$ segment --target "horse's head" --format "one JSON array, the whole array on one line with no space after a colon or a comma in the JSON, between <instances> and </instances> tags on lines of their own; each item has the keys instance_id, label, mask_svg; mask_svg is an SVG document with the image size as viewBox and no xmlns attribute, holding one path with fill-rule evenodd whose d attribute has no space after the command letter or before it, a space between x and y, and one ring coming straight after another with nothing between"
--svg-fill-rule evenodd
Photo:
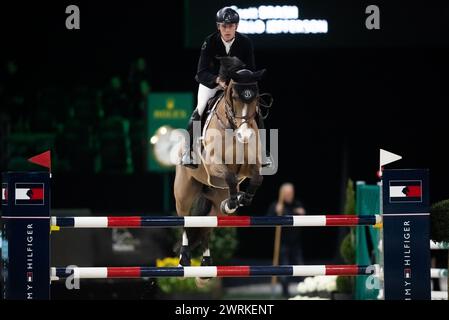
<instances>
[{"instance_id":1,"label":"horse's head","mask_svg":"<svg viewBox=\"0 0 449 320\"><path fill-rule=\"evenodd\" d=\"M232 115L230 118L233 122L236 129L236 136L241 143L247 143L252 137L257 127L255 120L259 95L258 82L264 74L265 70L254 72L246 69L242 69L235 72L232 76L226 91L226 95L228 106L228 108L232 110Z\"/></svg>"},{"instance_id":2,"label":"horse's head","mask_svg":"<svg viewBox=\"0 0 449 320\"><path fill-rule=\"evenodd\" d=\"M254 120L257 112L257 107L259 95L258 82L262 77L266 70L265 69L254 72L244 68L244 63L236 57L219 57L221 65L220 70L220 77L228 83L225 94L226 102L226 113L233 129L236 129L236 136L240 142L247 143L252 137L257 127Z\"/></svg>"}]
</instances>

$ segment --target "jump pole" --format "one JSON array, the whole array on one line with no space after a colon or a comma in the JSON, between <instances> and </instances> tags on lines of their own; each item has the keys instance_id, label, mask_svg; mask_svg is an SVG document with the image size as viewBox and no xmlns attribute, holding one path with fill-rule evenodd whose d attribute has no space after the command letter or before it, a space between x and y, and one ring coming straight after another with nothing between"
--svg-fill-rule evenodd
<instances>
[{"instance_id":1,"label":"jump pole","mask_svg":"<svg viewBox=\"0 0 449 320\"><path fill-rule=\"evenodd\" d=\"M272 217L260 216L188 216L184 217L172 216L119 216L85 217L80 216L70 217L51 217L50 222L52 227L65 228L135 228L158 227L156 228L195 227L222 228L227 227L269 227L280 226L284 227L343 226L351 226L374 225L382 222L381 215L367 215L363 216L349 215L311 215L307 216L276 216Z\"/></svg>"},{"instance_id":2,"label":"jump pole","mask_svg":"<svg viewBox=\"0 0 449 320\"><path fill-rule=\"evenodd\" d=\"M293 265L289 266L205 266L183 267L77 267L73 268L51 267L51 280L54 281L66 278L72 275L80 279L135 278L144 278L149 277L153 278L166 277L182 277L186 278L191 277L256 277L279 276L313 276L324 275L331 276L342 275L346 276L371 275L378 275L380 266L376 265L358 266L360 265Z\"/></svg>"}]
</instances>

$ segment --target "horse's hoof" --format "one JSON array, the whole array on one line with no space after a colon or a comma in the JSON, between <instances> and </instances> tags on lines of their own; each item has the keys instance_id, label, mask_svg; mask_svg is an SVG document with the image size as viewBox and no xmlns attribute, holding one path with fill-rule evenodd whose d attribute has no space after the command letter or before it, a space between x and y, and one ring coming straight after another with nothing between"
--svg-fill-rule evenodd
<instances>
[{"instance_id":1,"label":"horse's hoof","mask_svg":"<svg viewBox=\"0 0 449 320\"><path fill-rule=\"evenodd\" d=\"M244 196L244 192L239 192L237 196L237 199L239 206L244 206L243 202Z\"/></svg>"},{"instance_id":2,"label":"horse's hoof","mask_svg":"<svg viewBox=\"0 0 449 320\"><path fill-rule=\"evenodd\" d=\"M229 205L229 199L226 199L222 201L220 207L221 212L225 214L230 214L234 213L237 209L238 206L235 206L235 208L229 208L228 203Z\"/></svg>"},{"instance_id":3,"label":"horse's hoof","mask_svg":"<svg viewBox=\"0 0 449 320\"><path fill-rule=\"evenodd\" d=\"M190 251L187 246L182 246L180 252L180 258L178 267L179 266L191 266L191 256Z\"/></svg>"},{"instance_id":4,"label":"horse's hoof","mask_svg":"<svg viewBox=\"0 0 449 320\"><path fill-rule=\"evenodd\" d=\"M182 258L179 260L178 267L189 267L191 266L191 262L190 259L184 258Z\"/></svg>"},{"instance_id":5,"label":"horse's hoof","mask_svg":"<svg viewBox=\"0 0 449 320\"><path fill-rule=\"evenodd\" d=\"M250 206L252 202L253 197L248 196L248 194L243 192L241 192L240 194L239 192L238 198L237 196L238 200L239 206Z\"/></svg>"},{"instance_id":6,"label":"horse's hoof","mask_svg":"<svg viewBox=\"0 0 449 320\"><path fill-rule=\"evenodd\" d=\"M212 266L212 258L209 256L205 256L207 257L203 257L201 262L201 266Z\"/></svg>"},{"instance_id":7,"label":"horse's hoof","mask_svg":"<svg viewBox=\"0 0 449 320\"><path fill-rule=\"evenodd\" d=\"M191 266L191 262L190 259L186 258L181 258L179 262L179 266L187 266L185 267Z\"/></svg>"}]
</instances>

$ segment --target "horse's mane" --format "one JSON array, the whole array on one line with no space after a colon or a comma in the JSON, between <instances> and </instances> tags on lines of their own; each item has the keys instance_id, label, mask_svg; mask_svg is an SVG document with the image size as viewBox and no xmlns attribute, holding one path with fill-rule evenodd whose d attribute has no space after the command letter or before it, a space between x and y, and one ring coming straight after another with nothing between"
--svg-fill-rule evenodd
<instances>
[{"instance_id":1,"label":"horse's mane","mask_svg":"<svg viewBox=\"0 0 449 320\"><path fill-rule=\"evenodd\" d=\"M228 83L231 79L237 82L246 83L258 81L261 79L266 70L264 69L254 72L245 68L246 65L238 58L234 56L226 56L222 57L216 57L220 62L219 77Z\"/></svg>"},{"instance_id":2,"label":"horse's mane","mask_svg":"<svg viewBox=\"0 0 449 320\"><path fill-rule=\"evenodd\" d=\"M226 81L230 80L235 74L238 71L242 69L246 66L240 59L234 56L225 56L223 57L217 57L217 58L220 62L219 76Z\"/></svg>"}]
</instances>

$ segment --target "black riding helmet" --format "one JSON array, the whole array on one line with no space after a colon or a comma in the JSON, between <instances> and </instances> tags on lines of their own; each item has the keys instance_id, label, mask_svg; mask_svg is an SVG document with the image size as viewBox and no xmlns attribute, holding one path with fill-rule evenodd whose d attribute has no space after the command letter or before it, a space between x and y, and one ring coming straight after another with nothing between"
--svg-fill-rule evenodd
<instances>
[{"instance_id":1,"label":"black riding helmet","mask_svg":"<svg viewBox=\"0 0 449 320\"><path fill-rule=\"evenodd\" d=\"M224 7L217 12L216 17L216 22L219 23L231 24L234 23L239 23L239 16L237 12L233 9L229 7Z\"/></svg>"}]
</instances>

